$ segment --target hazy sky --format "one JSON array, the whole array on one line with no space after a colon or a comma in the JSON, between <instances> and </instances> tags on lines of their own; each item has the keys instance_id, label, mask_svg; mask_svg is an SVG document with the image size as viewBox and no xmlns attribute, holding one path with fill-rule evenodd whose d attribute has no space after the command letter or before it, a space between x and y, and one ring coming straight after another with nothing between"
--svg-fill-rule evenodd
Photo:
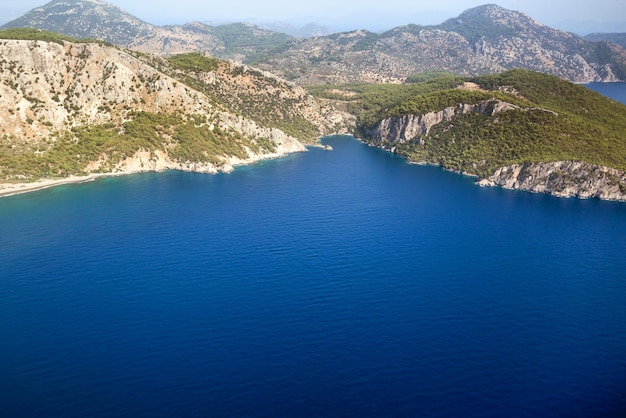
<instances>
[{"instance_id":1,"label":"hazy sky","mask_svg":"<svg viewBox=\"0 0 626 418\"><path fill-rule=\"evenodd\" d=\"M279 21L290 21L296 23L316 22L340 30L363 28L377 31L408 23L425 24L437 24L448 18L456 16L466 9L484 4L491 1L453 0L438 1L428 0L317 0L304 2L295 0L274 0L270 3L256 0L216 0L212 1L190 0L108 0L113 4L148 22L156 24L184 23L196 20L217 23L228 21L272 22ZM626 32L626 0L501 0L496 3L508 9L521 11L547 25L584 34L594 31L615 32ZM11 20L38 6L45 4L47 0L0 0L0 23Z\"/></svg>"}]
</instances>

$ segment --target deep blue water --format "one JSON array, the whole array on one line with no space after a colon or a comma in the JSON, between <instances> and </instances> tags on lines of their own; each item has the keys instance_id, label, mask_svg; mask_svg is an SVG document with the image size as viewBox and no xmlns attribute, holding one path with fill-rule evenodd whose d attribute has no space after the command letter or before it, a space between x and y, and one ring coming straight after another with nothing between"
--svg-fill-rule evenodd
<instances>
[{"instance_id":1,"label":"deep blue water","mask_svg":"<svg viewBox=\"0 0 626 418\"><path fill-rule=\"evenodd\" d=\"M615 82L613 83L593 83L585 84L585 86L612 99L626 104L626 82Z\"/></svg>"},{"instance_id":2,"label":"deep blue water","mask_svg":"<svg viewBox=\"0 0 626 418\"><path fill-rule=\"evenodd\" d=\"M416 166L347 137L327 138L335 151L317 150L238 169L227 176L174 172L141 174L55 188L0 199L0 416L303 416L624 417L626 407L626 203L571 199L474 186L473 180L429 166Z\"/></svg>"}]
</instances>

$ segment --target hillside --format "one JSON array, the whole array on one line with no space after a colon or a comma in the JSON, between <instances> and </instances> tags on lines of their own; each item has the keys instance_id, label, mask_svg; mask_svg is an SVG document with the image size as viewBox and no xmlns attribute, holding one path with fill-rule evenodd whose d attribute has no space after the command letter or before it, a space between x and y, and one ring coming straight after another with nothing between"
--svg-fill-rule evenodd
<instances>
[{"instance_id":1,"label":"hillside","mask_svg":"<svg viewBox=\"0 0 626 418\"><path fill-rule=\"evenodd\" d=\"M399 154L414 162L438 164L447 169L477 176L484 185L496 185L549 193L560 196L597 197L616 200L626 200L626 106L604 97L588 89L551 76L524 70L512 70L500 74L468 78L448 76L435 78L412 84L379 86L357 85L320 87L310 90L322 98L339 102L359 115L357 133L367 142Z\"/></svg>"},{"instance_id":2,"label":"hillside","mask_svg":"<svg viewBox=\"0 0 626 418\"><path fill-rule=\"evenodd\" d=\"M174 56L168 59L117 48L104 43L87 41L77 42L55 34L30 30L0 31L0 182L20 182L52 177L60 178L94 172L108 173L170 168L210 172L232 170L232 165L304 150L303 144L315 142L318 137L336 129L342 115L323 113L318 103L301 88L255 70L196 54Z\"/></svg>"}]
</instances>

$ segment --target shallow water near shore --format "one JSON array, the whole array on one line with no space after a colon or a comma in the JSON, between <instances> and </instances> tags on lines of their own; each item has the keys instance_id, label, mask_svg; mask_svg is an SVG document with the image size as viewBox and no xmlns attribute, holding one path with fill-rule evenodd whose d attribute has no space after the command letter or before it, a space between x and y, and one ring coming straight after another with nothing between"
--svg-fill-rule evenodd
<instances>
[{"instance_id":1,"label":"shallow water near shore","mask_svg":"<svg viewBox=\"0 0 626 418\"><path fill-rule=\"evenodd\" d=\"M626 203L565 199L474 185L474 180L430 166L416 166L348 137L326 138L335 151L315 150L240 168L230 174L210 175L176 172L139 174L59 187L0 199L0 416L19 416L623 416L626 411L626 241Z\"/></svg>"}]
</instances>

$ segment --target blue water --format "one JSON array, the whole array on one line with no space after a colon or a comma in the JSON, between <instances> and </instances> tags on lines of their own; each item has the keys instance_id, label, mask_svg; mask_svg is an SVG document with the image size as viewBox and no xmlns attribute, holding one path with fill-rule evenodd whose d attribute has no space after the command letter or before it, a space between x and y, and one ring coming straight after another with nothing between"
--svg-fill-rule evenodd
<instances>
[{"instance_id":1,"label":"blue water","mask_svg":"<svg viewBox=\"0 0 626 418\"><path fill-rule=\"evenodd\" d=\"M585 84L586 87L597 92L602 94L612 99L620 102L626 104L626 82L615 82L611 83L593 83Z\"/></svg>"},{"instance_id":2,"label":"blue water","mask_svg":"<svg viewBox=\"0 0 626 418\"><path fill-rule=\"evenodd\" d=\"M472 179L427 166L416 166L345 136L326 139L335 151L315 150L235 170L226 176L174 172L142 174L56 188L0 199L0 417L240 416L624 417L626 406L626 203L561 198L475 186Z\"/></svg>"}]
</instances>

